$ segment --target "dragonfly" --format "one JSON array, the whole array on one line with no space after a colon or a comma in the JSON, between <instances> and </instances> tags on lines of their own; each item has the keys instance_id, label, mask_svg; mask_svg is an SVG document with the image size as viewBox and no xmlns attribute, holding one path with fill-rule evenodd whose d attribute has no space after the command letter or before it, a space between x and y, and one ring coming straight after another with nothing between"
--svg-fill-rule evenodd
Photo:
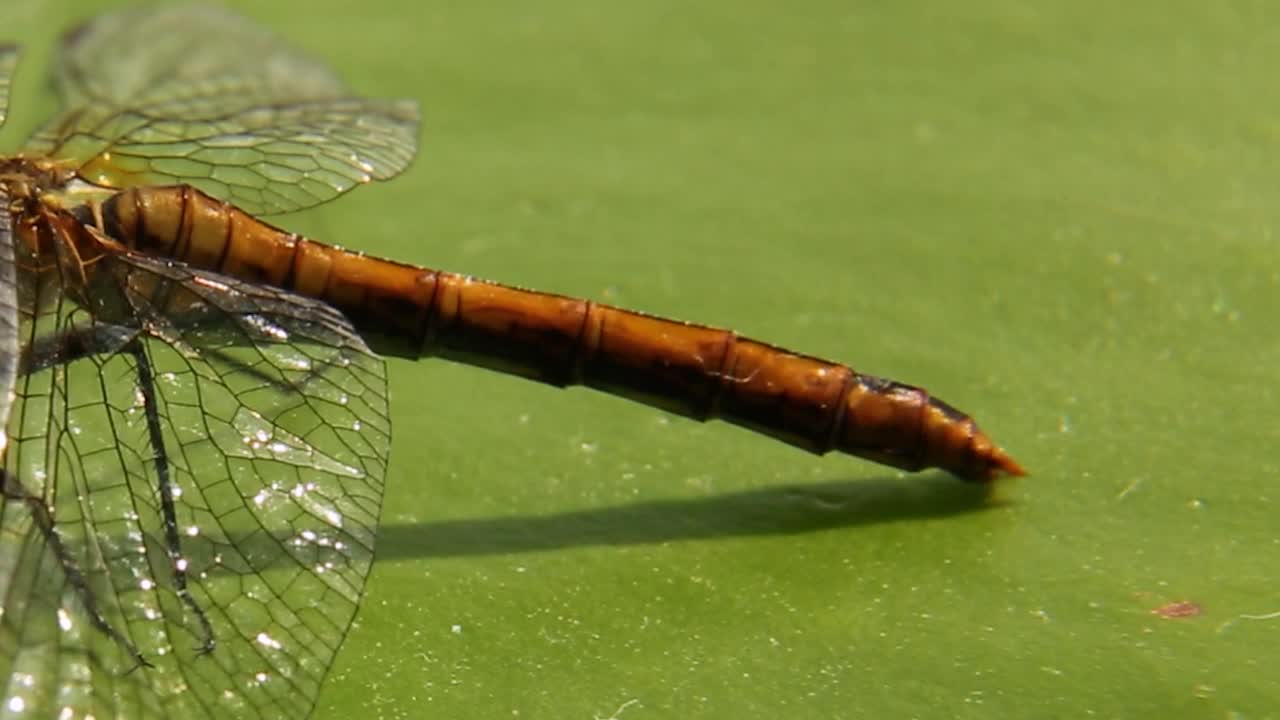
<instances>
[{"instance_id":1,"label":"dragonfly","mask_svg":"<svg viewBox=\"0 0 1280 720\"><path fill-rule=\"evenodd\" d=\"M392 179L416 154L420 111L412 101L359 98L328 68L241 17L209 6L125 10L99 17L65 35L53 69L63 107L16 155L0 158L0 654L0 717L65 718L225 717L306 718L356 612L371 564L390 445L385 355L437 356L560 386L583 385L698 420L723 419L818 454L834 450L912 471L935 466L976 483L1025 471L966 415L923 390L717 329L367 256L309 240L260 219L316 206L368 182ZM0 45L0 123L20 51Z\"/></svg>"}]
</instances>

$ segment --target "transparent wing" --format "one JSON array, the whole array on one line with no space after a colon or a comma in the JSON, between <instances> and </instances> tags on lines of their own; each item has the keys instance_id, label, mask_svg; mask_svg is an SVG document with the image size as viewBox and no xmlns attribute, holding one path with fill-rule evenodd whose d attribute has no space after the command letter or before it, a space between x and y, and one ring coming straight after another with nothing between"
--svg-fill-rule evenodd
<instances>
[{"instance_id":1,"label":"transparent wing","mask_svg":"<svg viewBox=\"0 0 1280 720\"><path fill-rule=\"evenodd\" d=\"M7 113L12 82L12 78L16 68L19 56L19 49L13 45L0 45L0 126L2 126L7 118Z\"/></svg>"},{"instance_id":2,"label":"transparent wing","mask_svg":"<svg viewBox=\"0 0 1280 720\"><path fill-rule=\"evenodd\" d=\"M415 155L419 116L415 102L355 98L327 66L287 47L274 35L239 16L212 6L129 9L97 18L64 38L55 75L65 109L29 141L28 153L70 161L85 180L106 187L190 183L253 214L288 212L325 202L361 183L390 178L404 169Z\"/></svg>"},{"instance_id":3,"label":"transparent wing","mask_svg":"<svg viewBox=\"0 0 1280 720\"><path fill-rule=\"evenodd\" d=\"M309 714L327 670L352 620L371 561L389 441L384 368L338 313L319 303L188 268L182 264L122 254L102 258L84 292L92 313L65 300L76 293L48 276L21 278L24 351L0 497L0 710L39 717L151 718L301 718Z\"/></svg>"},{"instance_id":4,"label":"transparent wing","mask_svg":"<svg viewBox=\"0 0 1280 720\"><path fill-rule=\"evenodd\" d=\"M17 272L12 231L12 218L8 208L9 198L4 192L0 192L0 430L8 419L13 400L19 352L18 341L18 310L16 280ZM0 453L7 443L7 437L0 432Z\"/></svg>"}]
</instances>

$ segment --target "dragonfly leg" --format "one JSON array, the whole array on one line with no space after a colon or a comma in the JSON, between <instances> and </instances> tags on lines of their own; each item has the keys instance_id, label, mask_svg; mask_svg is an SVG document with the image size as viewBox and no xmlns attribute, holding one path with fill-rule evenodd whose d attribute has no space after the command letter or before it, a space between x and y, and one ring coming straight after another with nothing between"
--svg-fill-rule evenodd
<instances>
[{"instance_id":1,"label":"dragonfly leg","mask_svg":"<svg viewBox=\"0 0 1280 720\"><path fill-rule=\"evenodd\" d=\"M128 672L140 667L153 667L132 642L106 619L83 573L64 544L56 526L53 514L43 499L31 492L13 475L6 470L0 469L0 482L4 496L23 503L28 509L35 525L39 529L58 561L65 577L75 593L91 624L99 631L113 639L133 660L135 664Z\"/></svg>"},{"instance_id":2,"label":"dragonfly leg","mask_svg":"<svg viewBox=\"0 0 1280 720\"><path fill-rule=\"evenodd\" d=\"M195 616L200 627L202 639L196 650L198 654L206 654L213 651L216 643L212 626L207 615L191 594L174 503L174 491L168 454L165 446L155 387L155 376L143 343L136 336L122 349L134 358L149 440L155 452L153 460L157 479L157 490L159 497L166 544L177 594L181 600Z\"/></svg>"}]
</instances>

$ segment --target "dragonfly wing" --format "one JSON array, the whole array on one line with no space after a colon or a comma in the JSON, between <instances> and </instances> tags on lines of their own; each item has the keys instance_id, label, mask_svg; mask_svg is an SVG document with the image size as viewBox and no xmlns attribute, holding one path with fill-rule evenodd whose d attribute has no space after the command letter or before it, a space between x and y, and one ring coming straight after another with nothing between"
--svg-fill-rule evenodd
<instances>
[{"instance_id":1,"label":"dragonfly wing","mask_svg":"<svg viewBox=\"0 0 1280 720\"><path fill-rule=\"evenodd\" d=\"M0 191L0 453L8 442L3 430L13 401L19 353L18 338L18 310L16 268L12 230L12 220L8 207L9 198Z\"/></svg>"},{"instance_id":2,"label":"dragonfly wing","mask_svg":"<svg viewBox=\"0 0 1280 720\"><path fill-rule=\"evenodd\" d=\"M20 379L4 473L22 484L6 490L0 534L0 641L0 675L3 707L26 707L32 717L52 717L60 711L79 717L306 717L353 617L370 564L389 444L384 368L339 313L320 303L161 260L123 254L100 259L88 292L93 308L73 307L60 287L40 290L49 299L26 329L30 361ZM41 530L39 513L12 499L23 493L39 499L56 521L54 534ZM153 666L138 668L137 656Z\"/></svg>"},{"instance_id":3,"label":"dragonfly wing","mask_svg":"<svg viewBox=\"0 0 1280 720\"><path fill-rule=\"evenodd\" d=\"M0 127L6 121L12 79L19 57L19 49L13 45L0 45Z\"/></svg>"},{"instance_id":4,"label":"dragonfly wing","mask_svg":"<svg viewBox=\"0 0 1280 720\"><path fill-rule=\"evenodd\" d=\"M158 101L206 95L209 87L228 82L244 104L328 98L344 94L343 82L329 68L284 46L272 32L222 8L206 5L183 5L168 7L138 7L101 15L64 34L56 68L56 84L67 107L146 105Z\"/></svg>"},{"instance_id":5,"label":"dragonfly wing","mask_svg":"<svg viewBox=\"0 0 1280 720\"><path fill-rule=\"evenodd\" d=\"M390 178L406 168L416 152L419 112L412 102L355 98L327 66L286 46L276 36L238 16L212 6L130 9L98 18L65 37L55 73L65 109L28 142L29 154L68 160L88 182L111 188L148 184L192 184L253 214L288 212L325 202L361 183Z\"/></svg>"}]
</instances>

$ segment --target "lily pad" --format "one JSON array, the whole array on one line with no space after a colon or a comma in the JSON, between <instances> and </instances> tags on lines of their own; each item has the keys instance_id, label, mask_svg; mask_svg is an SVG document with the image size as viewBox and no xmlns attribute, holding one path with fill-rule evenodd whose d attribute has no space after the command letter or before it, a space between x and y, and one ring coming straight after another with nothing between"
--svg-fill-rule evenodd
<instances>
[{"instance_id":1,"label":"lily pad","mask_svg":"<svg viewBox=\"0 0 1280 720\"><path fill-rule=\"evenodd\" d=\"M324 240L403 260L703 322L923 386L975 416L1033 475L986 491L937 473L906 476L853 458L815 458L726 425L700 425L579 389L564 392L440 361L390 361L395 433L379 556L362 609L321 696L316 718L1003 717L1273 717L1280 686L1270 660L1280 639L1280 541L1274 529L1280 456L1279 212L1276 208L1280 41L1264 7L1206 3L1031 3L982 0L962 5L734 2L606 4L556 0L540 3L231 3L332 62L362 94L416 97L424 106L423 151L408 175L283 222ZM0 12L6 26L51 36L66 12L39 4ZM17 103L4 139L19 137L53 102ZM15 98L39 91L21 76Z\"/></svg>"}]
</instances>

